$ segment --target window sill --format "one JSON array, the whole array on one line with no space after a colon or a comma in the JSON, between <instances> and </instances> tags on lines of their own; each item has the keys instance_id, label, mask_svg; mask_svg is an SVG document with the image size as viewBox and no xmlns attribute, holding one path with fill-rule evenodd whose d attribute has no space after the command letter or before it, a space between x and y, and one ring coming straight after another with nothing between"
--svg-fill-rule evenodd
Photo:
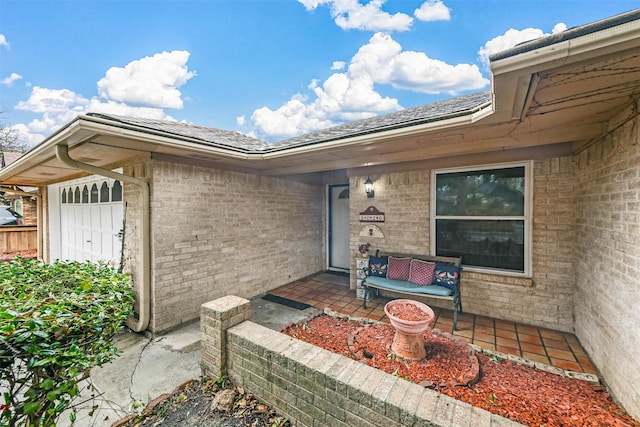
<instances>
[{"instance_id":1,"label":"window sill","mask_svg":"<svg viewBox=\"0 0 640 427\"><path fill-rule=\"evenodd\" d=\"M527 279L531 279L532 275L521 272L505 270L486 268L471 266L465 266L463 263L463 271L468 272L491 275L519 278Z\"/></svg>"}]
</instances>

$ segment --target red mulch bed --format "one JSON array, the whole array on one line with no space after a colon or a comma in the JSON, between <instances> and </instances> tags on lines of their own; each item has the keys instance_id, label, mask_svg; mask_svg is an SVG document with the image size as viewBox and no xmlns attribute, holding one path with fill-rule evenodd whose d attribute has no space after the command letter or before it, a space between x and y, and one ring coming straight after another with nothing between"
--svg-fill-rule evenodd
<instances>
[{"instance_id":1,"label":"red mulch bed","mask_svg":"<svg viewBox=\"0 0 640 427\"><path fill-rule=\"evenodd\" d=\"M436 390L453 398L532 427L577 426L626 426L640 427L640 422L634 420L614 403L605 388L514 363L492 359L482 354L476 354L480 367L481 374L478 382L470 386L459 380L469 368L470 361L466 344L462 344L429 330L423 335L427 346L427 356L423 361L413 362L399 359L392 354L391 349L394 331L392 326L385 324L369 324L321 315L308 321L286 327L282 332L295 338L363 362L389 373Z\"/></svg>"}]
</instances>

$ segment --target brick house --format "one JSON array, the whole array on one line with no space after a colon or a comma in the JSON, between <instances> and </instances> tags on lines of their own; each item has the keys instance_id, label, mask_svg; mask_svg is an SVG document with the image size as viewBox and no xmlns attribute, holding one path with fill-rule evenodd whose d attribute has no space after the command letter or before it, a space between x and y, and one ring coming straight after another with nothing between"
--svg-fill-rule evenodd
<instances>
[{"instance_id":1,"label":"brick house","mask_svg":"<svg viewBox=\"0 0 640 427\"><path fill-rule=\"evenodd\" d=\"M636 418L640 417L640 363L636 355L640 342L640 125L638 95L640 91L640 9L523 44L491 57L491 90L355 122L270 144L238 133L180 123L93 114L78 117L0 173L0 184L37 186L43 201L43 258L108 259L125 262L136 285L138 318L129 323L136 330L165 331L197 318L201 304L230 293L249 298L324 269L351 271L353 289L355 281L352 265L359 244L369 241L376 248L405 253L463 252L463 289L464 311L575 333L624 407ZM464 191L464 182L487 180L482 190L488 195L473 214L450 211L462 201L478 196ZM372 206L385 213L381 237L363 237L359 213ZM504 215L489 206L497 199L517 208ZM366 179L373 181L375 196L369 199L363 188Z\"/></svg>"}]
</instances>

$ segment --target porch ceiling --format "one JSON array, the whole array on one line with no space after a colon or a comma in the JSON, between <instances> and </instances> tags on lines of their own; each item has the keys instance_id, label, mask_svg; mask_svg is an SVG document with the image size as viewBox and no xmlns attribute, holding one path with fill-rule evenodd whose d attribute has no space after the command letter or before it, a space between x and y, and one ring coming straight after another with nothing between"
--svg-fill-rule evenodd
<instances>
[{"instance_id":1,"label":"porch ceiling","mask_svg":"<svg viewBox=\"0 0 640 427\"><path fill-rule=\"evenodd\" d=\"M457 117L439 120L429 123L342 137L337 140L318 141L304 146L284 147L272 150L254 151L197 144L187 138L178 139L167 134L142 128L118 126L111 122L90 117L81 117L24 156L21 160L0 171L0 181L6 185L45 185L79 176L78 171L70 169L55 158L55 144L66 144L72 158L101 167L114 168L152 156L268 175L290 175L341 169L406 169L432 164L488 163L510 159L536 158L574 154L619 124L623 110L633 114L640 91L640 47L639 26L635 23L634 33L624 40L575 53L568 46L564 55L557 54L562 46L552 45L496 61L492 65L493 101L489 107Z\"/></svg>"}]
</instances>

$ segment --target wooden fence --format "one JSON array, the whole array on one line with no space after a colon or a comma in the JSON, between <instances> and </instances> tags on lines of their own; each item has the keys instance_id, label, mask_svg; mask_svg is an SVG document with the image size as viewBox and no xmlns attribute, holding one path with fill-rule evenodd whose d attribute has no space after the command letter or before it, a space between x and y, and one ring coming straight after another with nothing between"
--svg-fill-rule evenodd
<instances>
[{"instance_id":1,"label":"wooden fence","mask_svg":"<svg viewBox=\"0 0 640 427\"><path fill-rule=\"evenodd\" d=\"M30 251L37 250L37 226L0 226L0 253L10 253L22 251Z\"/></svg>"}]
</instances>

